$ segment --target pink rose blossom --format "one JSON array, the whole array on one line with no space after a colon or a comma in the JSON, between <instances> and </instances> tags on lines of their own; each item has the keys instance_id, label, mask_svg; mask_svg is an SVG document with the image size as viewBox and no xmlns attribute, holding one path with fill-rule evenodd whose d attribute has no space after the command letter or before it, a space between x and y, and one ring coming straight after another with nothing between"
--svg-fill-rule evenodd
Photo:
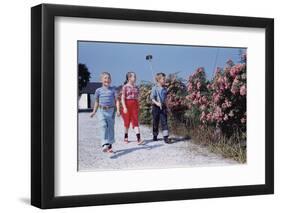
<instances>
[{"instance_id":1,"label":"pink rose blossom","mask_svg":"<svg viewBox=\"0 0 281 213\"><path fill-rule=\"evenodd\" d=\"M204 70L204 68L203 67L199 67L197 70L198 73L202 73Z\"/></svg>"},{"instance_id":2,"label":"pink rose blossom","mask_svg":"<svg viewBox=\"0 0 281 213\"><path fill-rule=\"evenodd\" d=\"M228 108L232 106L232 105L231 101L225 100L225 103Z\"/></svg>"},{"instance_id":3,"label":"pink rose blossom","mask_svg":"<svg viewBox=\"0 0 281 213\"><path fill-rule=\"evenodd\" d=\"M242 64L238 64L236 65L231 67L230 71L230 75L233 77L236 77L241 71L243 67L243 65Z\"/></svg>"},{"instance_id":4,"label":"pink rose blossom","mask_svg":"<svg viewBox=\"0 0 281 213\"><path fill-rule=\"evenodd\" d=\"M204 110L201 114L200 118L201 122L205 117L206 116Z\"/></svg>"},{"instance_id":5,"label":"pink rose blossom","mask_svg":"<svg viewBox=\"0 0 281 213\"><path fill-rule=\"evenodd\" d=\"M226 103L223 103L222 106L223 109L226 109L227 107Z\"/></svg>"},{"instance_id":6,"label":"pink rose blossom","mask_svg":"<svg viewBox=\"0 0 281 213\"><path fill-rule=\"evenodd\" d=\"M201 105L200 108L202 111L206 109L206 105Z\"/></svg>"},{"instance_id":7,"label":"pink rose blossom","mask_svg":"<svg viewBox=\"0 0 281 213\"><path fill-rule=\"evenodd\" d=\"M237 86L233 85L232 84L231 92L235 95L237 92L238 94L239 88Z\"/></svg>"},{"instance_id":8,"label":"pink rose blossom","mask_svg":"<svg viewBox=\"0 0 281 213\"><path fill-rule=\"evenodd\" d=\"M194 105L197 105L198 103L197 99L196 101L195 99L193 102Z\"/></svg>"},{"instance_id":9,"label":"pink rose blossom","mask_svg":"<svg viewBox=\"0 0 281 213\"><path fill-rule=\"evenodd\" d=\"M207 98L208 97L204 96L202 98L202 103L206 104L205 103L207 102Z\"/></svg>"},{"instance_id":10,"label":"pink rose blossom","mask_svg":"<svg viewBox=\"0 0 281 213\"><path fill-rule=\"evenodd\" d=\"M192 88L192 84L189 84L188 87L188 91L191 92L193 87Z\"/></svg>"},{"instance_id":11,"label":"pink rose blossom","mask_svg":"<svg viewBox=\"0 0 281 213\"><path fill-rule=\"evenodd\" d=\"M241 96L245 96L246 94L246 89L245 85L242 85L240 88L240 94Z\"/></svg>"},{"instance_id":12,"label":"pink rose blossom","mask_svg":"<svg viewBox=\"0 0 281 213\"><path fill-rule=\"evenodd\" d=\"M208 121L212 120L212 113L208 113L207 116L206 116Z\"/></svg>"},{"instance_id":13,"label":"pink rose blossom","mask_svg":"<svg viewBox=\"0 0 281 213\"><path fill-rule=\"evenodd\" d=\"M239 84L239 80L238 76L236 76L233 82L233 84L237 84L235 85Z\"/></svg>"},{"instance_id":14,"label":"pink rose blossom","mask_svg":"<svg viewBox=\"0 0 281 213\"><path fill-rule=\"evenodd\" d=\"M218 93L214 93L213 98L215 103L218 103L220 100L220 95Z\"/></svg>"},{"instance_id":15,"label":"pink rose blossom","mask_svg":"<svg viewBox=\"0 0 281 213\"><path fill-rule=\"evenodd\" d=\"M197 85L197 89L199 90L201 86L201 82L198 82Z\"/></svg>"},{"instance_id":16,"label":"pink rose blossom","mask_svg":"<svg viewBox=\"0 0 281 213\"><path fill-rule=\"evenodd\" d=\"M199 99L201 95L200 96L200 91L198 91L196 95L196 99L197 97Z\"/></svg>"}]
</instances>

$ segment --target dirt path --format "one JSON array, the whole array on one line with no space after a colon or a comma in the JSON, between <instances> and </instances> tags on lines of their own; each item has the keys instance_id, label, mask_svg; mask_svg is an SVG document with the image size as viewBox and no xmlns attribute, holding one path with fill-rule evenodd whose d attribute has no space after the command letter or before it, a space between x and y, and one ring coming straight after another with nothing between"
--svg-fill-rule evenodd
<instances>
[{"instance_id":1,"label":"dirt path","mask_svg":"<svg viewBox=\"0 0 281 213\"><path fill-rule=\"evenodd\" d=\"M160 140L155 142L151 140L152 136L152 130L146 126L140 126L141 130L141 135L145 142L143 145L136 145L136 137L132 129L129 133L129 144L123 143L123 122L120 117L116 117L115 132L116 143L113 146L115 154L102 153L100 145L98 131L98 123L96 117L92 118L89 117L89 113L79 113L79 137L78 156L79 160L78 165L79 171L127 169L163 168L176 167L217 166L237 164L235 160L226 159L209 151L205 148L191 142L191 140L184 140L183 138L172 135L171 136L176 142L172 144L165 144L159 134Z\"/></svg>"}]
</instances>

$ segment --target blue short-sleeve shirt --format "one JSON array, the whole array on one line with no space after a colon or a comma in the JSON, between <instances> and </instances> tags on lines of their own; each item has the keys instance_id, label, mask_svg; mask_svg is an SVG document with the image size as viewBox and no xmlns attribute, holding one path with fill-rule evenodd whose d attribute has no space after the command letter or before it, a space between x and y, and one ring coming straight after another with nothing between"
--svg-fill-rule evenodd
<instances>
[{"instance_id":1,"label":"blue short-sleeve shirt","mask_svg":"<svg viewBox=\"0 0 281 213\"><path fill-rule=\"evenodd\" d=\"M157 85L152 87L151 95L151 99L153 99L161 103L165 103L167 96L167 89L164 87L162 87Z\"/></svg>"},{"instance_id":2,"label":"blue short-sleeve shirt","mask_svg":"<svg viewBox=\"0 0 281 213\"><path fill-rule=\"evenodd\" d=\"M98 100L99 104L99 105L104 106L115 106L115 101L117 98L117 92L115 88L113 87L101 87L97 89L95 93L95 99Z\"/></svg>"}]
</instances>

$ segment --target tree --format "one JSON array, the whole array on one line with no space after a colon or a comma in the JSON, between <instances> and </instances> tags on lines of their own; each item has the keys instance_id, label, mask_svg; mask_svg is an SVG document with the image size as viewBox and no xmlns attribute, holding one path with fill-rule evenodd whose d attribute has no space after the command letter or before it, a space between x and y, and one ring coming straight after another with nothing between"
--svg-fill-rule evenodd
<instances>
[{"instance_id":1,"label":"tree","mask_svg":"<svg viewBox=\"0 0 281 213\"><path fill-rule=\"evenodd\" d=\"M87 85L91 77L91 75L86 65L84 64L79 63L78 68L78 80L79 94L81 94L81 90Z\"/></svg>"}]
</instances>

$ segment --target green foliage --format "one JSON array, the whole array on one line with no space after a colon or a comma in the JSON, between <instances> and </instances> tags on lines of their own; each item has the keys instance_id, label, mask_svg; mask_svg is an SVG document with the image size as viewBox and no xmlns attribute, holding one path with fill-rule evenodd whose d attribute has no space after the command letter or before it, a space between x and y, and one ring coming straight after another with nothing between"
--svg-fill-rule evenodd
<instances>
[{"instance_id":1,"label":"green foliage","mask_svg":"<svg viewBox=\"0 0 281 213\"><path fill-rule=\"evenodd\" d=\"M90 75L91 75L86 65L84 64L79 63L78 68L78 84L79 94L81 94L81 90L85 87L86 87L86 86L89 81L91 77Z\"/></svg>"},{"instance_id":2,"label":"green foliage","mask_svg":"<svg viewBox=\"0 0 281 213\"><path fill-rule=\"evenodd\" d=\"M152 83L146 82L142 82L140 86L140 97L139 101L140 107L139 116L139 120L141 124L146 124L150 125L152 122L151 104L150 96L152 87Z\"/></svg>"}]
</instances>

